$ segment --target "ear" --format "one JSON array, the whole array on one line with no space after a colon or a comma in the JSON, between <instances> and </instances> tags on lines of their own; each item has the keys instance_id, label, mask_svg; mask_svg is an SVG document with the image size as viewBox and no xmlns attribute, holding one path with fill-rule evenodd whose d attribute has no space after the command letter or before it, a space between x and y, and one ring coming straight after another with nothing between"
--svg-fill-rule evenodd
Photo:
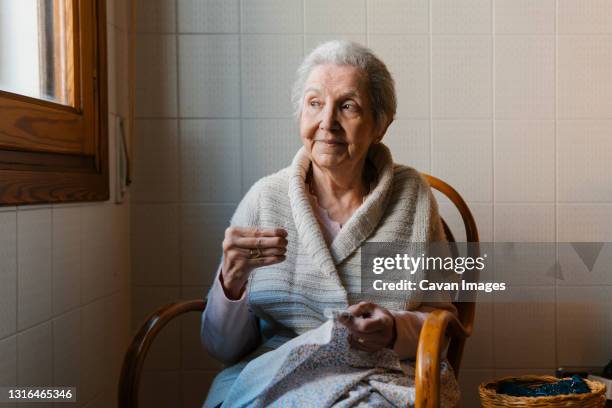
<instances>
[{"instance_id":1,"label":"ear","mask_svg":"<svg viewBox=\"0 0 612 408\"><path fill-rule=\"evenodd\" d=\"M375 140L374 139L374 144L377 144L381 142L389 127L393 121L393 119L391 119L386 125L382 126L381 130L380 130L379 134Z\"/></svg>"}]
</instances>

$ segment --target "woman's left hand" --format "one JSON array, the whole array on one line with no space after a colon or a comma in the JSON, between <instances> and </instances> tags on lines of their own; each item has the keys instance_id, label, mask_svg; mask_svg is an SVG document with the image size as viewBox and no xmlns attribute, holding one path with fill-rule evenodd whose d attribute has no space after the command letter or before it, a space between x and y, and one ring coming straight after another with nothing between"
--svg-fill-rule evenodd
<instances>
[{"instance_id":1,"label":"woman's left hand","mask_svg":"<svg viewBox=\"0 0 612 408\"><path fill-rule=\"evenodd\" d=\"M349 342L353 348L370 352L374 352L384 348L393 348L396 337L395 320L392 314L385 308L373 303L367 302L361 302L346 309L348 313L343 313L339 315L338 321L347 327L350 331Z\"/></svg>"}]
</instances>

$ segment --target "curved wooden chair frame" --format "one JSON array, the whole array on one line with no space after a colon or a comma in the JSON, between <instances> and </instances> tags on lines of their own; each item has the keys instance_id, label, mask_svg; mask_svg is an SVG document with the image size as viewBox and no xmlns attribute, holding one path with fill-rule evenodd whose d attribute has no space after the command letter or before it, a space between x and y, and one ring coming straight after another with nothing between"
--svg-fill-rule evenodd
<instances>
[{"instance_id":1,"label":"curved wooden chair frame","mask_svg":"<svg viewBox=\"0 0 612 408\"><path fill-rule=\"evenodd\" d=\"M455 302L458 312L458 317L445 310L436 310L430 313L421 331L417 352L416 365L416 408L439 408L440 394L440 366L442 349L447 335L451 338L447 358L458 377L465 340L472 332L475 310L475 302ZM150 315L133 338L124 358L119 382L118 403L119 408L137 408L140 379L146 355L159 332L172 320L187 312L203 312L206 306L205 300L190 300L171 303L163 306ZM466 233L467 242L479 243L478 231L473 217L466 203L455 189L438 178L424 174L430 186L444 194L454 203L462 217ZM479 257L477 245L469 245L469 256ZM443 225L449 241L456 242L444 219Z\"/></svg>"}]
</instances>

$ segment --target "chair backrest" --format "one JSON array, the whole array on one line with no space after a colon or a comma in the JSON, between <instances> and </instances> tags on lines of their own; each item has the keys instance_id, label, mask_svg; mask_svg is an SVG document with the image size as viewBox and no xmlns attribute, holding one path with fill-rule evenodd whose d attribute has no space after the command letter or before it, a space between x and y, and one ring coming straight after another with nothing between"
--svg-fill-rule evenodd
<instances>
[{"instance_id":1,"label":"chair backrest","mask_svg":"<svg viewBox=\"0 0 612 408\"><path fill-rule=\"evenodd\" d=\"M466 203L457 191L447 183L433 176L424 173L423 175L431 187L445 195L456 207L462 218L464 224L467 242L476 244L467 245L468 251L468 256L475 258L479 256L479 246L478 248L479 237L477 227L473 216L469 208ZM458 317L463 326L470 332L472 331L475 313L475 301L456 301L454 304L458 311ZM447 357L455 372L455 375L458 375L465 342L465 338L456 337L451 339ZM443 224L446 236L449 241L455 243L454 237L446 222L442 219ZM456 252L456 246L453 252Z\"/></svg>"}]
</instances>

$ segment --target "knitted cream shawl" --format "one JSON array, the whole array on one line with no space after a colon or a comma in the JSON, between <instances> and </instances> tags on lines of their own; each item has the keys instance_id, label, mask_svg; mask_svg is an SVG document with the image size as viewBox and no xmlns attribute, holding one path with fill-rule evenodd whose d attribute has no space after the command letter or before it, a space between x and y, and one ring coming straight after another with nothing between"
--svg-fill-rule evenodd
<instances>
[{"instance_id":1,"label":"knitted cream shawl","mask_svg":"<svg viewBox=\"0 0 612 408\"><path fill-rule=\"evenodd\" d=\"M325 308L344 308L363 300L372 301L391 310L405 310L417 308L420 302L418 292L382 293L376 296L361 294L360 246L367 242L427 242L439 240L442 233L436 203L428 185L419 172L411 168L393 163L389 149L383 143L371 146L368 156L377 169L378 179L373 190L345 224L328 248L307 195L305 180L310 163L309 155L302 146L289 167L261 179L252 186L239 205L230 224L238 226L257 226L262 228L283 227L288 231L288 245L285 262L270 266L257 268L251 273L248 286L249 304L254 313L264 320L283 325L299 335L318 326L325 321L324 312Z\"/></svg>"}]
</instances>

